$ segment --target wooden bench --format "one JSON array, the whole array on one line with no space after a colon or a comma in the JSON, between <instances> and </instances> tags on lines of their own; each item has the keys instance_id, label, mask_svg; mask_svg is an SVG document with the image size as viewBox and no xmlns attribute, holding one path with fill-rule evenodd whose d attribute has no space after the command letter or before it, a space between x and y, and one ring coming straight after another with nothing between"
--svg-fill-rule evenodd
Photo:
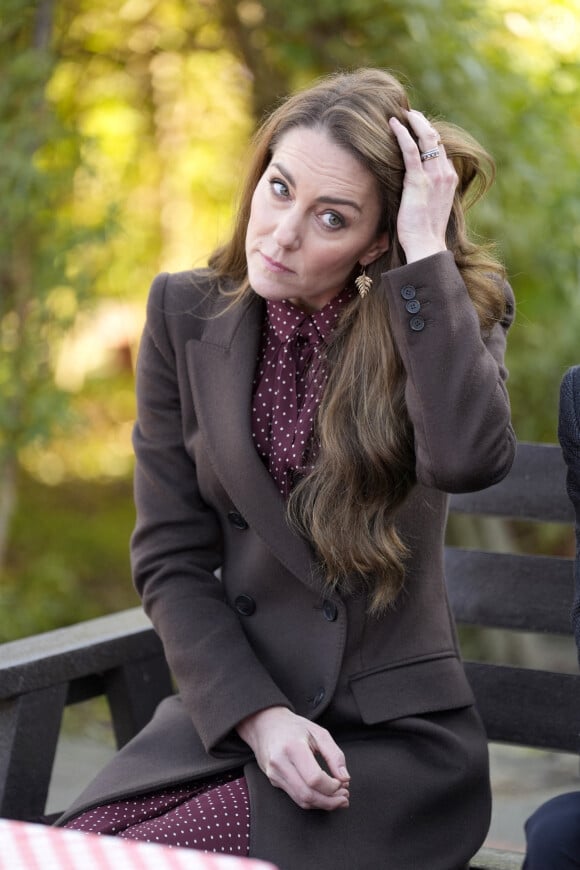
<instances>
[{"instance_id":1,"label":"wooden bench","mask_svg":"<svg viewBox=\"0 0 580 870\"><path fill-rule=\"evenodd\" d=\"M139 608L3 645L0 649L0 816L30 820L43 816L64 706L103 694L108 699L117 744L121 746L147 722L158 702L173 689L159 641ZM571 636L569 615L573 594L573 559L514 552L488 552L449 544L446 555L451 606L460 625ZM480 661L466 661L466 666L490 740L523 746L577 753L579 746L580 702L580 675ZM565 490L565 466L558 445L519 444L515 465L506 480L483 492L452 497L452 513L455 517L484 517L539 522L572 524L573 512ZM522 855L483 848L472 862L472 870L513 870L520 867ZM461 526L461 518L451 522Z\"/></svg>"}]
</instances>

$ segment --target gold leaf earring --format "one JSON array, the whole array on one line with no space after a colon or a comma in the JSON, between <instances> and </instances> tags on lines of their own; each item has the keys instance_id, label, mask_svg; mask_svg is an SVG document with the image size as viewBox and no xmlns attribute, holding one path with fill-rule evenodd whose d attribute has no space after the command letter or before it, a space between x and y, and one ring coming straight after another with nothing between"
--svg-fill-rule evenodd
<instances>
[{"instance_id":1,"label":"gold leaf earring","mask_svg":"<svg viewBox=\"0 0 580 870\"><path fill-rule=\"evenodd\" d=\"M363 265L361 273L355 280L355 285L359 293L361 298L365 298L369 292L371 288L373 283L372 278L366 275L365 267Z\"/></svg>"}]
</instances>

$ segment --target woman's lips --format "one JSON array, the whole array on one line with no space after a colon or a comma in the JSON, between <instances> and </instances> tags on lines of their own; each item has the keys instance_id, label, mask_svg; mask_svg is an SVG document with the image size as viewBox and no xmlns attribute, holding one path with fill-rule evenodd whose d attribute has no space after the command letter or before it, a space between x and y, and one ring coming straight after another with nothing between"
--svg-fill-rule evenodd
<instances>
[{"instance_id":1,"label":"woman's lips","mask_svg":"<svg viewBox=\"0 0 580 870\"><path fill-rule=\"evenodd\" d=\"M269 257L262 252L259 252L268 270L273 272L280 273L290 273L293 271L285 266L281 263Z\"/></svg>"}]
</instances>

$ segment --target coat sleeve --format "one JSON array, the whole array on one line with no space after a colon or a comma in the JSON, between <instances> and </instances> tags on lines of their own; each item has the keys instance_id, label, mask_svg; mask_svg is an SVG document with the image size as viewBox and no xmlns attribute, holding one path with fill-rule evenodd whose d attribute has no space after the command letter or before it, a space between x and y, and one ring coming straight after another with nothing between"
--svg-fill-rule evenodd
<instances>
[{"instance_id":1,"label":"coat sleeve","mask_svg":"<svg viewBox=\"0 0 580 870\"><path fill-rule=\"evenodd\" d=\"M514 299L510 286L505 284L506 314L503 322L495 324L487 336L482 334L476 312L451 252L447 251L391 271L384 274L394 337L402 357L407 376L406 391L407 405L414 431L417 479L422 484L448 492L474 491L491 485L502 479L510 469L515 453L516 438L511 424L510 407L506 386L507 373L504 363L506 335L514 317Z\"/></svg>"},{"instance_id":2,"label":"coat sleeve","mask_svg":"<svg viewBox=\"0 0 580 870\"><path fill-rule=\"evenodd\" d=\"M182 700L207 751L214 754L247 748L233 732L234 726L246 716L271 705L292 706L255 655L232 608L226 603L221 584L214 572L220 567L222 550L221 529L216 514L200 496L194 460L185 448L182 424L182 390L177 361L179 349L172 346L164 321L172 315L169 293L165 293L168 276L161 276L154 281L149 300L147 321L140 346L137 369L137 420L134 428L136 525L131 542L131 557L134 582L145 609L161 639Z\"/></svg>"}]
</instances>

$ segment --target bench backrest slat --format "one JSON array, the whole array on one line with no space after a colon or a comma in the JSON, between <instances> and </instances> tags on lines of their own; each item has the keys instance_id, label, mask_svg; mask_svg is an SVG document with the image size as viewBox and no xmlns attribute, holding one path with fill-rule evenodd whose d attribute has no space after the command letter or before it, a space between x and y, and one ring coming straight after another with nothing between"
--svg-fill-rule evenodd
<instances>
[{"instance_id":1,"label":"bench backrest slat","mask_svg":"<svg viewBox=\"0 0 580 870\"><path fill-rule=\"evenodd\" d=\"M452 608L457 621L473 625L543 633L570 635L570 612L574 589L572 559L546 556L494 553L447 547L445 559L447 583Z\"/></svg>"},{"instance_id":2,"label":"bench backrest slat","mask_svg":"<svg viewBox=\"0 0 580 870\"><path fill-rule=\"evenodd\" d=\"M478 492L452 495L451 510L460 512L563 523L572 522L574 518L571 502L565 497L566 468L559 445L519 442L513 468L504 480L493 486Z\"/></svg>"},{"instance_id":3,"label":"bench backrest slat","mask_svg":"<svg viewBox=\"0 0 580 870\"><path fill-rule=\"evenodd\" d=\"M576 753L580 747L579 735L580 725L580 675L531 670L501 665L490 665L473 662L466 662L467 674L477 699L478 707L484 721L489 739L546 749L565 751Z\"/></svg>"},{"instance_id":4,"label":"bench backrest slat","mask_svg":"<svg viewBox=\"0 0 580 870\"><path fill-rule=\"evenodd\" d=\"M492 536L496 526L474 526L484 544L480 549L468 549L448 544L445 555L446 576L452 610L459 625L569 637L569 659L576 670L575 651L572 639L570 614L574 593L574 558L549 555L541 552L543 539L550 541L553 536L533 535L535 553L518 553L518 529L522 531L522 522L573 524L574 512L566 491L566 468L559 445L520 443L512 470L502 482L484 491L451 496L450 512L503 520L497 552L488 552L490 531ZM489 739L534 747L574 752L580 750L580 674L514 667L512 662L498 664L483 660L466 662L466 668ZM460 523L449 538L461 538ZM477 635L469 641L477 648ZM567 551L573 552L573 545L565 544ZM495 650L492 657L499 658L499 650Z\"/></svg>"}]
</instances>

